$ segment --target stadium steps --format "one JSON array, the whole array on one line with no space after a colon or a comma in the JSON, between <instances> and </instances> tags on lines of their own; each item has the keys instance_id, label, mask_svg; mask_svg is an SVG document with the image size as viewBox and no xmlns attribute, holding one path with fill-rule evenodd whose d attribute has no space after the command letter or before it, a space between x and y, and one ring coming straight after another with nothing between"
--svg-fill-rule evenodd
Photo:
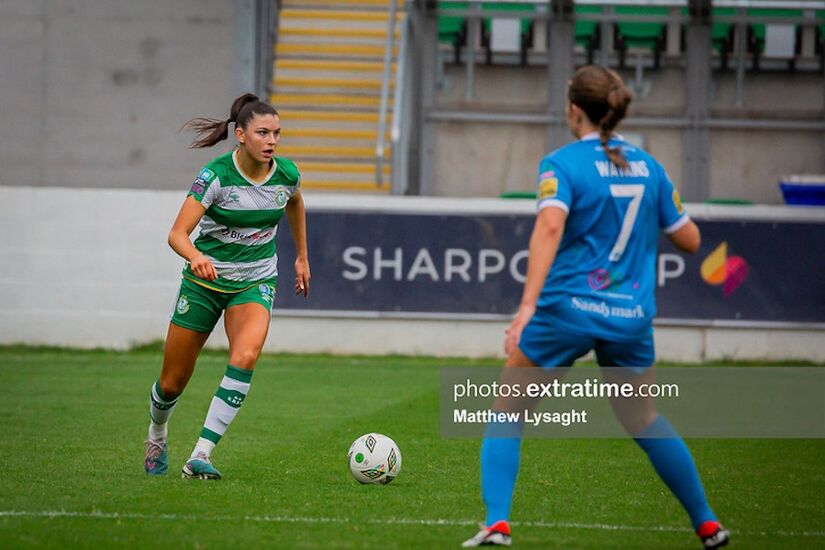
<instances>
[{"instance_id":1,"label":"stadium steps","mask_svg":"<svg viewBox=\"0 0 825 550\"><path fill-rule=\"evenodd\" d=\"M274 54L274 73L271 101L282 116L283 138L278 153L296 161L302 173L302 185L307 189L384 193L390 192L391 160L389 127L392 122L392 92L388 101L387 124L384 147L383 185L376 185L376 150L384 55L390 0L283 0ZM398 25L394 37L392 76L394 72L400 30ZM403 13L397 13L398 21L404 17ZM395 88L391 80L390 92Z\"/></svg>"}]
</instances>

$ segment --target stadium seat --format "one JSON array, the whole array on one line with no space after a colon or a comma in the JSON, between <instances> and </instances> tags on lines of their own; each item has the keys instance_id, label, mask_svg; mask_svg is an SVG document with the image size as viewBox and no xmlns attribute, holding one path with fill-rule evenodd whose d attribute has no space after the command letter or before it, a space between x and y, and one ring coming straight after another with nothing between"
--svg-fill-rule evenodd
<instances>
[{"instance_id":1,"label":"stadium seat","mask_svg":"<svg viewBox=\"0 0 825 550\"><path fill-rule=\"evenodd\" d=\"M725 21L718 21L717 18L722 17L730 17L736 15L736 8L713 8L711 13L712 17L711 24L711 33L712 49L718 51L722 69L727 69L729 65L729 58L733 51L734 46L735 24ZM686 47L685 40L685 26L681 27L681 51L684 51ZM690 11L686 8L680 10L681 15L688 16Z\"/></svg>"},{"instance_id":2,"label":"stadium seat","mask_svg":"<svg viewBox=\"0 0 825 550\"><path fill-rule=\"evenodd\" d=\"M438 16L438 39L440 43L448 43L453 47L454 55L454 62L459 65L461 48L467 44L467 22L465 18L460 16L444 15ZM446 9L466 10L469 4L468 2L439 2L438 9Z\"/></svg>"},{"instance_id":3,"label":"stadium seat","mask_svg":"<svg viewBox=\"0 0 825 550\"><path fill-rule=\"evenodd\" d=\"M533 32L532 19L523 17L520 21L520 62L523 67L527 64L527 55L528 49L533 45ZM493 3L486 3L482 5L482 10L487 11L496 11L501 12L505 11L516 12L532 12L535 7L531 4ZM483 19L482 32L482 43L486 51L486 64L492 64L492 56L493 52L492 43L492 18L488 17Z\"/></svg>"},{"instance_id":4,"label":"stadium seat","mask_svg":"<svg viewBox=\"0 0 825 550\"><path fill-rule=\"evenodd\" d=\"M650 49L653 53L654 59L654 68L658 69L661 65L661 54L666 47L667 33L667 26L664 22L634 21L623 21L615 24L614 47L619 54L619 61L620 67L625 68L626 51L630 47L634 47ZM657 6L617 6L615 10L617 14L650 16L655 15L667 16L670 8Z\"/></svg>"},{"instance_id":5,"label":"stadium seat","mask_svg":"<svg viewBox=\"0 0 825 550\"><path fill-rule=\"evenodd\" d=\"M760 66L760 60L766 51L766 39L768 36L768 25L764 23L756 23L748 25L748 50L752 57L754 70L759 70ZM803 16L803 10L799 10L759 8L754 8L746 10L749 16L768 17L778 17ZM787 58L790 71L795 69L796 55L800 54L801 38L801 25L794 25L793 50L791 56ZM783 23L777 23L779 26Z\"/></svg>"},{"instance_id":6,"label":"stadium seat","mask_svg":"<svg viewBox=\"0 0 825 550\"><path fill-rule=\"evenodd\" d=\"M820 72L825 71L825 10L818 10L816 13L816 17L817 23L815 31L816 35L815 44L815 49L816 53L819 57L820 63Z\"/></svg>"},{"instance_id":7,"label":"stadium seat","mask_svg":"<svg viewBox=\"0 0 825 550\"><path fill-rule=\"evenodd\" d=\"M574 12L575 23L574 25L575 43L585 49L587 56L587 64L592 64L594 60L594 54L595 50L600 48L601 36L601 29L600 25L597 21L587 20L581 20L575 17L579 14L597 14L602 12L602 6L586 5L575 5Z\"/></svg>"},{"instance_id":8,"label":"stadium seat","mask_svg":"<svg viewBox=\"0 0 825 550\"><path fill-rule=\"evenodd\" d=\"M713 48L719 52L722 68L727 70L728 66L729 55L733 52L734 40L734 24L727 22L719 22L714 19L720 16L733 16L737 13L735 8L712 8L712 15L711 31Z\"/></svg>"}]
</instances>

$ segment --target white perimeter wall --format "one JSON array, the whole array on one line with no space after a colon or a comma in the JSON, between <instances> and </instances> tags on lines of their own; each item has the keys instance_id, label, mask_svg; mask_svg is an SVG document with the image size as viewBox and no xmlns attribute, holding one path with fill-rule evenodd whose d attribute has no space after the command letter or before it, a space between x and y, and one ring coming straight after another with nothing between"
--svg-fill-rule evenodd
<instances>
[{"instance_id":1,"label":"white perimeter wall","mask_svg":"<svg viewBox=\"0 0 825 550\"><path fill-rule=\"evenodd\" d=\"M166 235L184 196L184 191L113 190L17 187L0 187L0 299L0 344L18 343L86 347L122 348L164 338L179 281L182 262L166 244ZM316 318L281 314L276 310L266 348L270 351L364 354L422 354L440 356L500 356L505 322L370 318ZM798 330L677 327L657 327L656 334L658 353L661 360L690 361L728 359L805 359L825 362L825 330ZM400 202L411 207L450 208L459 201L466 209L468 200L375 197L369 198L308 194L308 209L356 204L376 209ZM477 199L477 207L531 211L533 204ZM208 345L220 348L227 345L223 330L216 330ZM326 276L316 269L312 275L317 278Z\"/></svg>"}]
</instances>

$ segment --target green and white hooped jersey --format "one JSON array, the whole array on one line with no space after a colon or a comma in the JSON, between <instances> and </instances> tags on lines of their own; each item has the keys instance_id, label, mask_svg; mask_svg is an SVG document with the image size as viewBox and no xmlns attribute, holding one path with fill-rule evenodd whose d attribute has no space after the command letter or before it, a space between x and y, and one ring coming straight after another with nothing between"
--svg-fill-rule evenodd
<instances>
[{"instance_id":1,"label":"green and white hooped jersey","mask_svg":"<svg viewBox=\"0 0 825 550\"><path fill-rule=\"evenodd\" d=\"M262 281L273 281L277 275L277 258L275 237L278 223L284 212L287 201L299 190L301 177L295 162L282 158L274 158L272 168L263 183L258 184L247 178L238 167L235 150L214 159L203 168L194 182L187 196L192 196L205 207L206 211L200 223L200 233L193 245L211 260L219 276L215 281L208 282L196 277L187 261L183 273L185 277L205 287L224 292L238 292Z\"/></svg>"}]
</instances>

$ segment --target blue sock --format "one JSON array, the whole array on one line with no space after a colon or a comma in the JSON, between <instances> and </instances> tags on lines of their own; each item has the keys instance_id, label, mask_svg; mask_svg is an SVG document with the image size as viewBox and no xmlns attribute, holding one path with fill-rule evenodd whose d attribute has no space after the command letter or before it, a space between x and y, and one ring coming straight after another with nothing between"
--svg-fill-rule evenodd
<instances>
[{"instance_id":1,"label":"blue sock","mask_svg":"<svg viewBox=\"0 0 825 550\"><path fill-rule=\"evenodd\" d=\"M523 428L521 424L515 425L497 426L490 423L481 450L481 474L482 494L487 510L486 525L490 526L501 520L508 521L514 488L519 467L521 436Z\"/></svg>"},{"instance_id":2,"label":"blue sock","mask_svg":"<svg viewBox=\"0 0 825 550\"><path fill-rule=\"evenodd\" d=\"M647 454L656 472L680 502L687 512L695 529L705 521L718 521L708 504L692 455L683 440L664 416L659 415L655 421L641 432L634 440Z\"/></svg>"}]
</instances>

